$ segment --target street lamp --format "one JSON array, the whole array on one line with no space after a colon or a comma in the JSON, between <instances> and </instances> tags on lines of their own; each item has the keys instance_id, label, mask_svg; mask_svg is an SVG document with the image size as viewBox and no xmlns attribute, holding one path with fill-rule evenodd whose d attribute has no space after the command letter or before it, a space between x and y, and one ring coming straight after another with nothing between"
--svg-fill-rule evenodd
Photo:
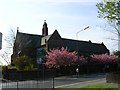
<instances>
[{"instance_id":1,"label":"street lamp","mask_svg":"<svg viewBox=\"0 0 120 90\"><path fill-rule=\"evenodd\" d=\"M77 52L78 64L78 68L76 70L78 74L79 77L79 46L78 35L79 33L89 28L89 26L87 26L87 27L81 30L76 33L77 45Z\"/></svg>"},{"instance_id":2,"label":"street lamp","mask_svg":"<svg viewBox=\"0 0 120 90\"><path fill-rule=\"evenodd\" d=\"M87 26L87 27L81 30L76 33L76 38L78 41L78 34L83 31L89 28L89 26Z\"/></svg>"}]
</instances>

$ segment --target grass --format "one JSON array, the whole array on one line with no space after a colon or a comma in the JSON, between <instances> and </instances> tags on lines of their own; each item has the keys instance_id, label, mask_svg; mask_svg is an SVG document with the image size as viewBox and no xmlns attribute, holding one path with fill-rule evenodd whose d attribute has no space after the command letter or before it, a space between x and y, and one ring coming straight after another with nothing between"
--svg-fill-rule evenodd
<instances>
[{"instance_id":1,"label":"grass","mask_svg":"<svg viewBox=\"0 0 120 90\"><path fill-rule=\"evenodd\" d=\"M120 90L120 88L118 88L118 86L113 84L109 84L104 83L100 84L95 84L87 86L80 88L74 90Z\"/></svg>"}]
</instances>

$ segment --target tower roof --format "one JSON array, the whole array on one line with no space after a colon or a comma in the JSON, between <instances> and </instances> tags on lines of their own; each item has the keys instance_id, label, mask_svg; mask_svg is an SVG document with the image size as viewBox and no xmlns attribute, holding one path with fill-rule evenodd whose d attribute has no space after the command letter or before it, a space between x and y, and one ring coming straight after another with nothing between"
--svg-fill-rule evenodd
<instances>
[{"instance_id":1,"label":"tower roof","mask_svg":"<svg viewBox=\"0 0 120 90\"><path fill-rule=\"evenodd\" d=\"M42 34L43 36L47 36L48 34L48 29L47 24L45 19L44 22L42 30Z\"/></svg>"}]
</instances>

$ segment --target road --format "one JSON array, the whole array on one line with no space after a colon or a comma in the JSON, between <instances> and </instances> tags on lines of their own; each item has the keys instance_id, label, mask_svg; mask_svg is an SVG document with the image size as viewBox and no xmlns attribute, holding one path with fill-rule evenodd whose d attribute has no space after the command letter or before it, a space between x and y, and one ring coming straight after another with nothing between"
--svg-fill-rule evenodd
<instances>
[{"instance_id":1,"label":"road","mask_svg":"<svg viewBox=\"0 0 120 90\"><path fill-rule=\"evenodd\" d=\"M104 83L106 82L105 78L105 74L93 74L89 75L80 75L79 77L75 75L69 76L57 77L53 79L52 77L52 79L42 80L35 80L21 81L17 81L19 82L15 81L14 82L12 81L6 81L5 83L5 80L2 84L2 88L54 88L52 87L57 88L78 88L84 86L90 85L91 84L100 83Z\"/></svg>"}]
</instances>

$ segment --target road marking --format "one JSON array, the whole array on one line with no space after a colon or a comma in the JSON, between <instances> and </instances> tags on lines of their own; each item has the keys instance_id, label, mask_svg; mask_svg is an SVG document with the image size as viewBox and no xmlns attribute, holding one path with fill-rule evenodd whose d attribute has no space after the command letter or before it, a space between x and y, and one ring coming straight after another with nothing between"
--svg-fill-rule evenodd
<instances>
[{"instance_id":1,"label":"road marking","mask_svg":"<svg viewBox=\"0 0 120 90\"><path fill-rule=\"evenodd\" d=\"M100 80L104 79L102 80L106 79L104 78L100 79L92 80L82 82L72 83L74 84L69 84L58 86L54 87L57 88L62 88L75 85L83 83L87 83L86 82L88 83Z\"/></svg>"}]
</instances>

